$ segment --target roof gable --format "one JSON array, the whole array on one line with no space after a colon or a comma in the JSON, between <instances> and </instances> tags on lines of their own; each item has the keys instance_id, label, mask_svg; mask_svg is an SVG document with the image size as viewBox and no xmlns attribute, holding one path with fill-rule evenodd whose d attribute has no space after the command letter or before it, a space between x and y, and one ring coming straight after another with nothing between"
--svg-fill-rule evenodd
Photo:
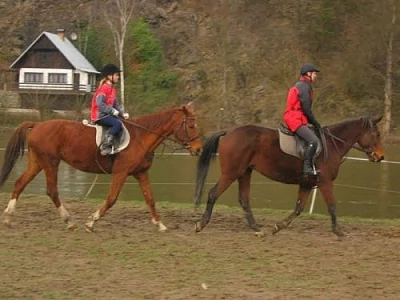
<instances>
[{"instance_id":1,"label":"roof gable","mask_svg":"<svg viewBox=\"0 0 400 300\"><path fill-rule=\"evenodd\" d=\"M56 34L44 32L38 36L32 43L10 66L11 69L40 39L43 36L47 37L50 41L60 52L71 64L75 69L85 72L92 73L99 73L93 66L78 50L65 36L63 40Z\"/></svg>"}]
</instances>

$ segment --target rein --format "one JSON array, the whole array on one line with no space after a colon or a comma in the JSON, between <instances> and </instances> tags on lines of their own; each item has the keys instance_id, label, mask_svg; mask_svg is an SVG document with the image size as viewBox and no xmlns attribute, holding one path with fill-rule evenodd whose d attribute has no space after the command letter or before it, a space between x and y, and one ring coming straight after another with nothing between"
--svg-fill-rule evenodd
<instances>
[{"instance_id":1,"label":"rein","mask_svg":"<svg viewBox=\"0 0 400 300\"><path fill-rule=\"evenodd\" d=\"M339 152L338 146L337 145L335 141L336 140L343 143L344 144L348 146L353 149L357 150L366 154L370 154L372 152L368 150L366 150L354 144L351 144L344 140L332 134L329 129L324 129L322 130L326 132L327 136L328 134L332 139L332 140L337 152Z\"/></svg>"},{"instance_id":2,"label":"rein","mask_svg":"<svg viewBox=\"0 0 400 300\"><path fill-rule=\"evenodd\" d=\"M189 147L188 143L200 138L200 136L198 135L192 138L189 138L187 134L186 122L189 117L189 119L193 119L196 117L190 117L184 116L184 118L181 124L181 129L185 130L186 140L182 142L165 135L160 134L148 128L137 123L132 121L124 120L123 121L136 127L163 138L165 140L167 140L173 142L182 146L181 148L176 148L170 147L171 148L175 151L183 149L188 149ZM164 142L160 142L165 146L163 147L168 147Z\"/></svg>"},{"instance_id":3,"label":"rein","mask_svg":"<svg viewBox=\"0 0 400 300\"><path fill-rule=\"evenodd\" d=\"M188 149L189 147L188 143L189 143L201 137L198 135L192 138L189 138L187 131L186 125L187 119L193 119L196 117L188 117L185 115L179 130L184 130L185 136L185 140L182 142L165 135L160 134L150 129L135 122L126 120L121 118L118 118L122 121L132 125L136 127L163 138L163 141L160 143L163 144L162 155L163 155L165 147L169 147L169 148L173 149L173 151L170 156L172 156L177 150ZM177 144L181 145L183 147L177 148L171 147L166 144L165 145L165 140L168 140ZM99 167L103 173L108 174L108 173L100 164L98 160L97 153L96 156L96 162Z\"/></svg>"}]
</instances>

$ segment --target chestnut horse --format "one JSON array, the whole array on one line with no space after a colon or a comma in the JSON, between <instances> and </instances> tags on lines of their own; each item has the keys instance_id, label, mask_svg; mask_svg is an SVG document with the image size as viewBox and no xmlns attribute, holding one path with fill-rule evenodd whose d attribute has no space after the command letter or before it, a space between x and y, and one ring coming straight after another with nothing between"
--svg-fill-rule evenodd
<instances>
[{"instance_id":1,"label":"chestnut horse","mask_svg":"<svg viewBox=\"0 0 400 300\"><path fill-rule=\"evenodd\" d=\"M127 177L131 174L138 182L151 213L152 221L162 231L166 229L156 211L153 194L150 185L148 170L151 166L155 149L167 139L172 140L189 150L192 155L196 154L200 151L202 146L196 124L196 120L192 106L188 104L180 107L126 121L123 122L132 137L128 147L113 157L101 156L95 142L95 129L74 121L64 120L52 120L41 122L25 122L16 128L7 145L3 164L0 174L0 186L4 184L18 158L24 152L27 130L32 129L27 139L28 149L28 168L17 180L8 205L4 213L4 223L9 226L11 217L15 210L16 203L21 193L28 184L42 169L45 173L48 195L54 203L63 221L67 223L67 228L74 229L76 226L59 197L57 186L57 176L60 160L64 161L74 168L84 172L95 173L112 173L112 183L104 204L91 215L85 225L88 231L92 231L95 222L107 212L115 203Z\"/></svg>"},{"instance_id":2,"label":"chestnut horse","mask_svg":"<svg viewBox=\"0 0 400 300\"><path fill-rule=\"evenodd\" d=\"M273 233L287 227L303 210L313 185L305 184L301 181L301 175L303 161L296 157L284 153L280 150L278 131L273 129L249 125L237 128L229 132L225 130L214 134L208 138L204 145L203 150L198 162L196 187L194 200L196 205L200 204L201 198L211 159L219 152L221 175L219 180L209 192L207 206L201 220L196 223L196 232L201 231L209 223L214 204L219 196L237 179L239 190L239 202L245 214L249 227L259 232L259 227L254 219L249 202L249 194L252 170L255 170L272 180L288 184L299 184L298 196L294 212L282 221L276 224ZM315 183L320 190L326 202L331 219L333 232L339 236L343 234L337 223L335 204L333 193L333 183L338 174L340 164L343 158L352 147L367 154L370 161L379 162L384 158L379 129L376 125L382 118L356 118L322 128L326 137L326 144L328 151L328 157L325 161L321 154L316 161L320 171L319 181Z\"/></svg>"}]
</instances>

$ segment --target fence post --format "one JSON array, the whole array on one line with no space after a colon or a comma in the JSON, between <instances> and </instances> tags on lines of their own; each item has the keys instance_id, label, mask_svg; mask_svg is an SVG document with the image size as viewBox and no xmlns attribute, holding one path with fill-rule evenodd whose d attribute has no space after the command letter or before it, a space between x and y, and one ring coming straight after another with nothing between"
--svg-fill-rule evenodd
<instances>
[{"instance_id":1,"label":"fence post","mask_svg":"<svg viewBox=\"0 0 400 300\"><path fill-rule=\"evenodd\" d=\"M314 207L316 197L317 191L318 188L316 187L314 187L313 191L311 204L310 207L309 214L312 214Z\"/></svg>"}]
</instances>

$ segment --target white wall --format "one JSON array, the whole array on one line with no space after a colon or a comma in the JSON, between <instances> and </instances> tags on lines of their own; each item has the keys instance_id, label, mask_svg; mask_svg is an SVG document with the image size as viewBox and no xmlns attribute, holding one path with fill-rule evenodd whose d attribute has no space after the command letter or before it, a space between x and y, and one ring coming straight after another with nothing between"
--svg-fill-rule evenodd
<instances>
[{"instance_id":1,"label":"white wall","mask_svg":"<svg viewBox=\"0 0 400 300\"><path fill-rule=\"evenodd\" d=\"M74 73L80 74L80 90L85 91L87 90L88 82L88 73L80 71L76 71L69 69L60 69L26 68L21 68L19 72L19 83L23 84L18 86L21 89L51 89L70 90L74 89L73 83L73 79ZM48 73L56 73L67 74L67 84L48 84ZM24 83L24 77L25 73L43 73L43 84L35 83Z\"/></svg>"}]
</instances>

